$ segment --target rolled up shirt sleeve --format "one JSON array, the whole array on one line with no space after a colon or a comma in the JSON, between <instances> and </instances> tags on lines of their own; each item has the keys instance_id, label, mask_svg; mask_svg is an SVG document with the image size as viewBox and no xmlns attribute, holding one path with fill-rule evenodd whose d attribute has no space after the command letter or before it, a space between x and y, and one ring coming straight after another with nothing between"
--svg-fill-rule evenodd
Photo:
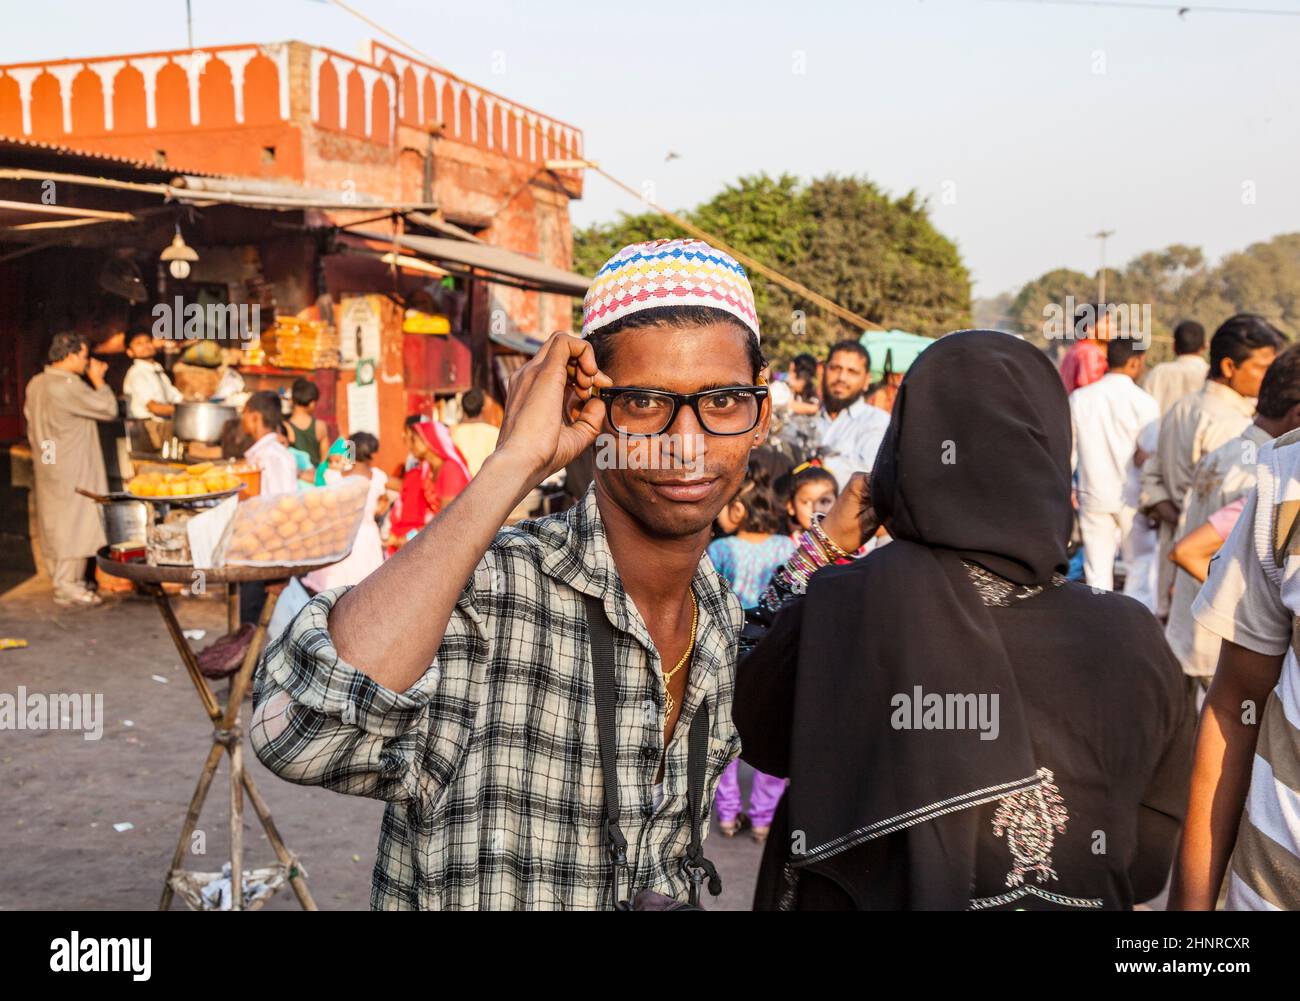
<instances>
[{"instance_id":1,"label":"rolled up shirt sleeve","mask_svg":"<svg viewBox=\"0 0 1300 1001\"><path fill-rule=\"evenodd\" d=\"M319 593L302 609L285 632L267 650L258 666L250 738L259 760L280 777L297 784L322 786L340 792L395 802L416 798L421 792L418 764L429 736L429 702L437 692L442 671L438 656L421 677L404 692L393 692L340 657L328 630L329 613L348 588L339 588ZM444 640L474 627L473 592L468 585L451 617Z\"/></svg>"},{"instance_id":2,"label":"rolled up shirt sleeve","mask_svg":"<svg viewBox=\"0 0 1300 1001\"><path fill-rule=\"evenodd\" d=\"M1282 602L1279 590L1266 573L1255 550L1256 495L1252 490L1227 540L1211 562L1208 576L1192 607L1192 615L1200 625L1221 638L1260 654L1274 656L1284 653L1290 644L1293 616Z\"/></svg>"}]
</instances>

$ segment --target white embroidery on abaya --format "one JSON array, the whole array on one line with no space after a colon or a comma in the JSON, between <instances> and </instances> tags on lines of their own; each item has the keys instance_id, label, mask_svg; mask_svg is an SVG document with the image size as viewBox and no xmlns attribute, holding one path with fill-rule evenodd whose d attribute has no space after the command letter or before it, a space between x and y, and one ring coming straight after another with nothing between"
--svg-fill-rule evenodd
<instances>
[{"instance_id":1,"label":"white embroidery on abaya","mask_svg":"<svg viewBox=\"0 0 1300 1001\"><path fill-rule=\"evenodd\" d=\"M1011 888L1024 884L1026 874L1034 873L1039 884L1058 879L1051 855L1056 833L1064 833L1069 818L1059 789L1054 783L1054 774L1049 768L1038 768L1037 774L1042 782L1036 787L1013 794L1000 800L993 817L993 830L996 837L1005 837L1014 863L1006 878L1006 885Z\"/></svg>"}]
</instances>

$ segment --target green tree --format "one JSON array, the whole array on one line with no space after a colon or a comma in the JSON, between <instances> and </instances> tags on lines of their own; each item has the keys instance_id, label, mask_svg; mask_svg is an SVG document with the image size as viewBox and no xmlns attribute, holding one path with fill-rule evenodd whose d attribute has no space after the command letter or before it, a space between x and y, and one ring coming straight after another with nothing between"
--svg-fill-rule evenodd
<instances>
[{"instance_id":1,"label":"green tree","mask_svg":"<svg viewBox=\"0 0 1300 1001\"><path fill-rule=\"evenodd\" d=\"M1158 362L1172 356L1172 330L1184 319L1198 320L1210 333L1230 315L1240 312L1259 312L1293 338L1300 332L1300 234L1283 234L1225 256L1216 266L1207 262L1200 248L1180 244L1140 254L1118 269L1107 269L1107 297L1111 302L1150 306L1154 340L1150 362ZM1067 294L1080 304L1096 297L1097 277L1057 268L1023 285L1008 310L1020 333L1043 345L1043 310L1052 303L1064 306Z\"/></svg>"},{"instance_id":2,"label":"green tree","mask_svg":"<svg viewBox=\"0 0 1300 1001\"><path fill-rule=\"evenodd\" d=\"M911 192L895 200L863 178L828 176L803 185L794 176L760 174L743 177L683 217L731 246L875 323L935 336L970 323L970 281L955 245L933 227L924 204ZM767 356L782 363L801 351L820 352L835 341L859 332L798 296L756 274L751 275ZM575 268L590 275L617 250L630 242L684 235L656 213L644 213L575 232Z\"/></svg>"},{"instance_id":3,"label":"green tree","mask_svg":"<svg viewBox=\"0 0 1300 1001\"><path fill-rule=\"evenodd\" d=\"M1095 300L1095 280L1081 272L1065 269L1055 269L1026 284L1013 299L1008 309L1008 313L1015 327L1030 341L1041 346L1047 346L1049 342L1047 323L1050 317L1049 307L1057 305L1063 312L1069 298L1080 304ZM1073 316L1062 316L1066 325L1073 323Z\"/></svg>"}]
</instances>

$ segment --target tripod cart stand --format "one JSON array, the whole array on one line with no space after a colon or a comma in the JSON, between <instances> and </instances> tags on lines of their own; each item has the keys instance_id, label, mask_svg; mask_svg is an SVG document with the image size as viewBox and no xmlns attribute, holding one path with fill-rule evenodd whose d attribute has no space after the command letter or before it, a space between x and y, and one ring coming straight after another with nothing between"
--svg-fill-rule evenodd
<instances>
[{"instance_id":1,"label":"tripod cart stand","mask_svg":"<svg viewBox=\"0 0 1300 1001\"><path fill-rule=\"evenodd\" d=\"M249 567L225 567L198 571L188 566L151 565L141 562L120 562L111 558L106 547L97 553L97 565L107 574L131 580L151 594L212 725L212 742L182 826L178 843L165 879L159 909L168 910L177 891L196 909L210 909L199 890L222 874L192 873L183 868L184 857L223 754L230 756L230 910L256 909L287 881L305 910L317 910L296 857L285 844L273 820L268 806L244 766L243 755L244 732L240 722L240 710L266 639L266 634L279 594L290 579L320 567L320 563ZM240 667L230 678L225 706L221 705L201 670L162 584L169 583L191 584L201 571L207 586L263 582L268 594ZM270 868L247 872L243 868L243 820L245 792L263 828L279 863ZM245 886L262 883L254 898L245 902Z\"/></svg>"}]
</instances>

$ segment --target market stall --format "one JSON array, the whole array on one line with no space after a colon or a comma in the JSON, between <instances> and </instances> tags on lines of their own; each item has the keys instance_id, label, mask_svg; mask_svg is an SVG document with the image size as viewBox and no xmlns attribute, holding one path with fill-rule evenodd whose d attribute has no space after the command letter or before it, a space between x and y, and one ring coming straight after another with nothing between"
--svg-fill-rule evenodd
<instances>
[{"instance_id":1,"label":"market stall","mask_svg":"<svg viewBox=\"0 0 1300 1001\"><path fill-rule=\"evenodd\" d=\"M142 587L151 595L213 727L211 743L165 879L159 909L167 910L178 892L193 909L256 909L287 883L305 910L316 910L302 867L277 830L268 806L244 766L240 713L281 592L291 579L346 558L365 514L366 482L351 477L339 485L268 497L256 496L256 479L208 462L178 470L157 469L142 471L127 484L127 496L149 506L144 546L107 545L96 554L99 570ZM229 679L224 706L211 688L212 667L205 669L184 635L164 585L183 584L194 590L255 583L264 585L268 595L248 644ZM191 839L223 754L230 757L230 872L192 873L182 866ZM247 794L277 859L275 866L244 869L243 795Z\"/></svg>"}]
</instances>

